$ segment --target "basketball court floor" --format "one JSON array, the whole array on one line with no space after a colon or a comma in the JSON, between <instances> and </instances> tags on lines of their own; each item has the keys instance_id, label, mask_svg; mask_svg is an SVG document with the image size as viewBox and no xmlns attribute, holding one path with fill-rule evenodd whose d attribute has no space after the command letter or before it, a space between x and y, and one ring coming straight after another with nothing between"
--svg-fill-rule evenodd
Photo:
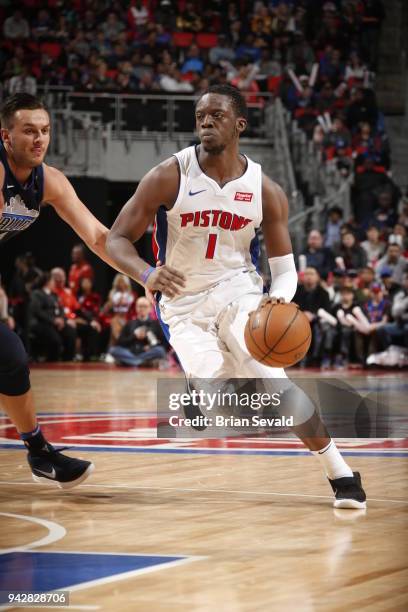
<instances>
[{"instance_id":1,"label":"basketball court floor","mask_svg":"<svg viewBox=\"0 0 408 612\"><path fill-rule=\"evenodd\" d=\"M107 610L163 612L205 612L217 609L227 612L256 612L292 610L300 612L357 610L390 611L408 610L408 438L338 440L352 468L361 471L368 498L367 510L334 510L330 489L315 458L296 440L259 438L234 440L156 439L156 376L176 376L174 372L137 371L105 366L62 366L33 368L32 379L43 429L52 443L70 447L70 454L93 460L97 469L87 481L70 492L33 483L20 442L6 417L0 415L0 591L29 592L64 590L70 592L69 610ZM365 375L364 385L382 384L391 389L399 403L405 405L408 386L407 374L376 372ZM17 605L0 604L1 609L19 609Z\"/></svg>"}]
</instances>

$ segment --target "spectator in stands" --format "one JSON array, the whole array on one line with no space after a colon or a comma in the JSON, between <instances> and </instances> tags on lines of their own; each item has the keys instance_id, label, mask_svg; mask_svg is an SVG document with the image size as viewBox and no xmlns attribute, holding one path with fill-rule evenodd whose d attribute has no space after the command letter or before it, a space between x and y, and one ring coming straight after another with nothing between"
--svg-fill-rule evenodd
<instances>
[{"instance_id":1,"label":"spectator in stands","mask_svg":"<svg viewBox=\"0 0 408 612\"><path fill-rule=\"evenodd\" d=\"M92 280L94 277L94 271L91 265L87 260L85 254L85 245L81 243L76 245L72 248L71 255L72 263L69 270L68 281L69 279L69 286L75 295L77 294L82 278L89 278Z\"/></svg>"},{"instance_id":2,"label":"spectator in stands","mask_svg":"<svg viewBox=\"0 0 408 612\"><path fill-rule=\"evenodd\" d=\"M5 19L3 27L3 33L5 38L14 41L20 41L29 38L30 34L30 30L28 22L23 16L22 10L18 9L13 12L11 16Z\"/></svg>"},{"instance_id":3,"label":"spectator in stands","mask_svg":"<svg viewBox=\"0 0 408 612\"><path fill-rule=\"evenodd\" d=\"M364 250L366 252L368 265L374 267L383 254L385 249L385 244L380 239L380 232L377 226L372 224L368 227L367 232L367 239L361 243L361 246Z\"/></svg>"},{"instance_id":4,"label":"spectator in stands","mask_svg":"<svg viewBox=\"0 0 408 612\"><path fill-rule=\"evenodd\" d=\"M111 331L110 338L110 346L116 343L122 329L128 320L131 319L134 312L135 296L133 292L129 278L122 274L116 274L113 281L112 287L107 300L103 307L102 314L108 317Z\"/></svg>"},{"instance_id":5,"label":"spectator in stands","mask_svg":"<svg viewBox=\"0 0 408 612\"><path fill-rule=\"evenodd\" d=\"M336 255L342 258L345 268L356 270L364 267L367 263L367 256L365 251L358 243L355 236L352 232L348 231L342 234L340 247L336 250Z\"/></svg>"},{"instance_id":6,"label":"spectator in stands","mask_svg":"<svg viewBox=\"0 0 408 612\"><path fill-rule=\"evenodd\" d=\"M33 290L31 295L29 307L29 328L32 339L33 352L37 354L45 357L47 361L58 361L61 357L63 361L72 361L75 355L75 347L76 333L75 329L64 316L63 308L59 304L57 296L53 292L55 285L50 273L46 271L38 282L38 287Z\"/></svg>"},{"instance_id":7,"label":"spectator in stands","mask_svg":"<svg viewBox=\"0 0 408 612\"><path fill-rule=\"evenodd\" d=\"M303 275L303 282L298 287L293 300L300 308L304 312L312 327L313 335L312 345L309 354L309 363L321 363L322 359L325 360L325 365L330 357L332 347L331 343L332 339L329 333L330 325L325 321L320 319L317 312L322 309L329 313L331 308L329 294L321 285L318 270L312 267L307 267Z\"/></svg>"},{"instance_id":8,"label":"spectator in stands","mask_svg":"<svg viewBox=\"0 0 408 612\"><path fill-rule=\"evenodd\" d=\"M59 303L63 308L64 312L64 316L76 330L77 338L77 358L84 361L88 361L97 356L99 347L99 334L101 330L101 326L98 320L93 317L89 318L84 313L80 313L80 305L76 297L70 288L66 286L66 276L65 271L61 268L56 267L51 270L51 277L54 282L53 292L58 297Z\"/></svg>"},{"instance_id":9,"label":"spectator in stands","mask_svg":"<svg viewBox=\"0 0 408 612\"><path fill-rule=\"evenodd\" d=\"M13 76L10 80L8 84L8 94L11 95L22 92L31 94L31 95L35 96L37 92L37 81L35 77L30 74L28 67L24 65L21 70L20 74Z\"/></svg>"},{"instance_id":10,"label":"spectator in stands","mask_svg":"<svg viewBox=\"0 0 408 612\"><path fill-rule=\"evenodd\" d=\"M204 68L204 64L203 60L200 56L200 51L199 47L195 44L190 46L190 47L187 53L187 57L181 68L181 73L185 74L189 72L197 72L201 74Z\"/></svg>"},{"instance_id":11,"label":"spectator in stands","mask_svg":"<svg viewBox=\"0 0 408 612\"><path fill-rule=\"evenodd\" d=\"M374 283L371 288L371 294L370 298L363 306L363 311L368 321L368 328L364 335L359 335L359 340L363 347L364 364L369 353L377 352L386 348L382 345L383 339L382 333L378 331L389 322L391 312L389 300L385 296L381 285Z\"/></svg>"},{"instance_id":12,"label":"spectator in stands","mask_svg":"<svg viewBox=\"0 0 408 612\"><path fill-rule=\"evenodd\" d=\"M340 230L343 223L343 212L341 208L337 206L332 206L328 211L328 219L326 227L325 236L324 246L329 249L333 250L337 248L340 244L341 240L341 234Z\"/></svg>"},{"instance_id":13,"label":"spectator in stands","mask_svg":"<svg viewBox=\"0 0 408 612\"><path fill-rule=\"evenodd\" d=\"M316 269L321 278L326 279L329 272L334 269L335 265L333 253L330 248L323 246L323 238L321 233L317 230L310 231L308 236L307 247L303 253L306 257L306 263L307 267Z\"/></svg>"},{"instance_id":14,"label":"spectator in stands","mask_svg":"<svg viewBox=\"0 0 408 612\"><path fill-rule=\"evenodd\" d=\"M340 300L338 304L333 307L332 314L338 319L338 324L336 329L337 333L335 341L335 367L347 367L349 363L358 361L355 344L356 335L356 331L348 315L354 316L353 310L358 306L353 288L348 286L343 286L340 290Z\"/></svg>"},{"instance_id":15,"label":"spectator in stands","mask_svg":"<svg viewBox=\"0 0 408 612\"><path fill-rule=\"evenodd\" d=\"M351 91L351 103L347 110L347 124L350 129L353 130L362 122L367 122L373 127L376 125L378 113L375 103L370 100L366 91L361 87L357 87Z\"/></svg>"},{"instance_id":16,"label":"spectator in stands","mask_svg":"<svg viewBox=\"0 0 408 612\"><path fill-rule=\"evenodd\" d=\"M123 365L136 367L148 365L155 361L165 359L166 357L166 351L163 344L164 340L160 325L156 320L151 320L149 316L150 304L148 300L144 297L139 297L136 303L136 318L126 323L121 332L116 345L109 348L109 354L118 365Z\"/></svg>"},{"instance_id":17,"label":"spectator in stands","mask_svg":"<svg viewBox=\"0 0 408 612\"><path fill-rule=\"evenodd\" d=\"M408 262L403 256L401 246L397 243L389 243L385 255L378 261L375 269L378 279L385 267L392 271L392 277L395 282L401 285L404 273L407 269Z\"/></svg>"},{"instance_id":18,"label":"spectator in stands","mask_svg":"<svg viewBox=\"0 0 408 612\"><path fill-rule=\"evenodd\" d=\"M362 161L361 165L357 166L354 181L354 185L352 193L352 200L354 212L354 216L357 223L365 226L373 222L373 214L376 206L375 191L390 185L391 181L386 175L383 167L379 168L375 163L375 156L369 153L362 154Z\"/></svg>"},{"instance_id":19,"label":"spectator in stands","mask_svg":"<svg viewBox=\"0 0 408 612\"><path fill-rule=\"evenodd\" d=\"M385 265L381 270L380 277L381 283L382 283L385 295L385 296L390 300L391 304L395 296L401 289L401 285L394 280L393 275L393 270Z\"/></svg>"},{"instance_id":20,"label":"spectator in stands","mask_svg":"<svg viewBox=\"0 0 408 612\"><path fill-rule=\"evenodd\" d=\"M162 74L159 78L159 81L161 89L168 92L177 92L192 93L194 90L193 85L189 82L182 79L182 75L180 71L175 64L168 66L163 66Z\"/></svg>"},{"instance_id":21,"label":"spectator in stands","mask_svg":"<svg viewBox=\"0 0 408 612\"><path fill-rule=\"evenodd\" d=\"M181 12L176 19L176 26L178 30L190 32L201 32L203 25L201 17L196 13L194 3L192 2L187 2L184 11Z\"/></svg>"},{"instance_id":22,"label":"spectator in stands","mask_svg":"<svg viewBox=\"0 0 408 612\"><path fill-rule=\"evenodd\" d=\"M382 0L361 0L363 10L362 19L362 46L365 59L367 60L372 70L376 70L378 65L379 49L379 42L382 23L385 17L385 9Z\"/></svg>"},{"instance_id":23,"label":"spectator in stands","mask_svg":"<svg viewBox=\"0 0 408 612\"><path fill-rule=\"evenodd\" d=\"M118 37L125 29L125 23L119 19L116 13L112 11L108 14L105 22L101 26L101 30L103 31L105 38L109 40L110 42L114 42Z\"/></svg>"},{"instance_id":24,"label":"spectator in stands","mask_svg":"<svg viewBox=\"0 0 408 612\"><path fill-rule=\"evenodd\" d=\"M386 230L392 228L397 221L398 217L394 207L392 190L389 188L382 188L378 193L376 199L377 207L374 211L373 218L374 223Z\"/></svg>"},{"instance_id":25,"label":"spectator in stands","mask_svg":"<svg viewBox=\"0 0 408 612\"><path fill-rule=\"evenodd\" d=\"M371 294L371 287L375 280L375 272L373 267L367 266L360 271L358 281L358 287L360 291L360 303L363 303L370 298Z\"/></svg>"},{"instance_id":26,"label":"spectator in stands","mask_svg":"<svg viewBox=\"0 0 408 612\"><path fill-rule=\"evenodd\" d=\"M214 65L218 64L221 60L225 60L229 62L233 62L235 57L235 53L230 44L225 34L218 34L218 40L217 45L209 50L209 58L210 62Z\"/></svg>"},{"instance_id":27,"label":"spectator in stands","mask_svg":"<svg viewBox=\"0 0 408 612\"><path fill-rule=\"evenodd\" d=\"M32 34L37 41L42 42L53 40L55 35L53 22L48 11L44 9L38 10L37 19L33 21Z\"/></svg>"},{"instance_id":28,"label":"spectator in stands","mask_svg":"<svg viewBox=\"0 0 408 612\"><path fill-rule=\"evenodd\" d=\"M391 314L394 322L388 323L379 329L377 333L378 333L383 348L387 348L392 344L401 345L408 349L408 273L404 273L400 290L396 293L392 302Z\"/></svg>"}]
</instances>

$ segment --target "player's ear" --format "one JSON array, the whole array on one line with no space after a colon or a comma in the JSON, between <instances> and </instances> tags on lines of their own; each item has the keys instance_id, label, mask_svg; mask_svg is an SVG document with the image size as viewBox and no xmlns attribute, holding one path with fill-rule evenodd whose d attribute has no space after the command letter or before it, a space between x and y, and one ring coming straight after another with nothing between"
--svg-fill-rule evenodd
<instances>
[{"instance_id":1,"label":"player's ear","mask_svg":"<svg viewBox=\"0 0 408 612\"><path fill-rule=\"evenodd\" d=\"M236 124L236 129L238 134L241 134L246 129L247 125L247 121L245 118L241 117L237 119Z\"/></svg>"},{"instance_id":2,"label":"player's ear","mask_svg":"<svg viewBox=\"0 0 408 612\"><path fill-rule=\"evenodd\" d=\"M3 142L5 142L9 140L9 130L8 130L5 128L0 128L0 137Z\"/></svg>"}]
</instances>

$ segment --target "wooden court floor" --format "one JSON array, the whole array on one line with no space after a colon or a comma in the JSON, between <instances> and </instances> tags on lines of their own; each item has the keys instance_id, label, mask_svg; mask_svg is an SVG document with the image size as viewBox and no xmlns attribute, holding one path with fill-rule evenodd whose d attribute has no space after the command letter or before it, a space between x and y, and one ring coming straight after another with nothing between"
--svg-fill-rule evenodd
<instances>
[{"instance_id":1,"label":"wooden court floor","mask_svg":"<svg viewBox=\"0 0 408 612\"><path fill-rule=\"evenodd\" d=\"M206 612L218 609L227 612L258 612L292 610L297 612L367 610L374 611L403 611L408 609L408 440L383 441L342 441L350 465L362 473L368 497L367 511L333 510L331 492L316 460L293 440L279 440L272 444L250 441L238 447L223 441L210 445L202 442L156 440L152 423L155 407L156 377L175 374L105 368L35 368L31 376L44 431L56 444L72 446L70 454L94 460L96 471L85 483L69 492L32 483L23 453L5 416L0 417L0 590L70 590L70 610L112 610L145 612ZM389 384L408 388L406 374L391 375Z\"/></svg>"}]
</instances>

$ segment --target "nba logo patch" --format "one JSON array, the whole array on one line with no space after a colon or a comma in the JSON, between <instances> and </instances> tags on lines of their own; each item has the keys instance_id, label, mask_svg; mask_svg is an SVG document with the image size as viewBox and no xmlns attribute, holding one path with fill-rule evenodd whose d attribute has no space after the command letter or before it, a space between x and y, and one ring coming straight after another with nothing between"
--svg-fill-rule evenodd
<instances>
[{"instance_id":1,"label":"nba logo patch","mask_svg":"<svg viewBox=\"0 0 408 612\"><path fill-rule=\"evenodd\" d=\"M234 200L237 201L247 202L249 203L251 202L253 197L253 193L243 192L236 192L235 195Z\"/></svg>"}]
</instances>

